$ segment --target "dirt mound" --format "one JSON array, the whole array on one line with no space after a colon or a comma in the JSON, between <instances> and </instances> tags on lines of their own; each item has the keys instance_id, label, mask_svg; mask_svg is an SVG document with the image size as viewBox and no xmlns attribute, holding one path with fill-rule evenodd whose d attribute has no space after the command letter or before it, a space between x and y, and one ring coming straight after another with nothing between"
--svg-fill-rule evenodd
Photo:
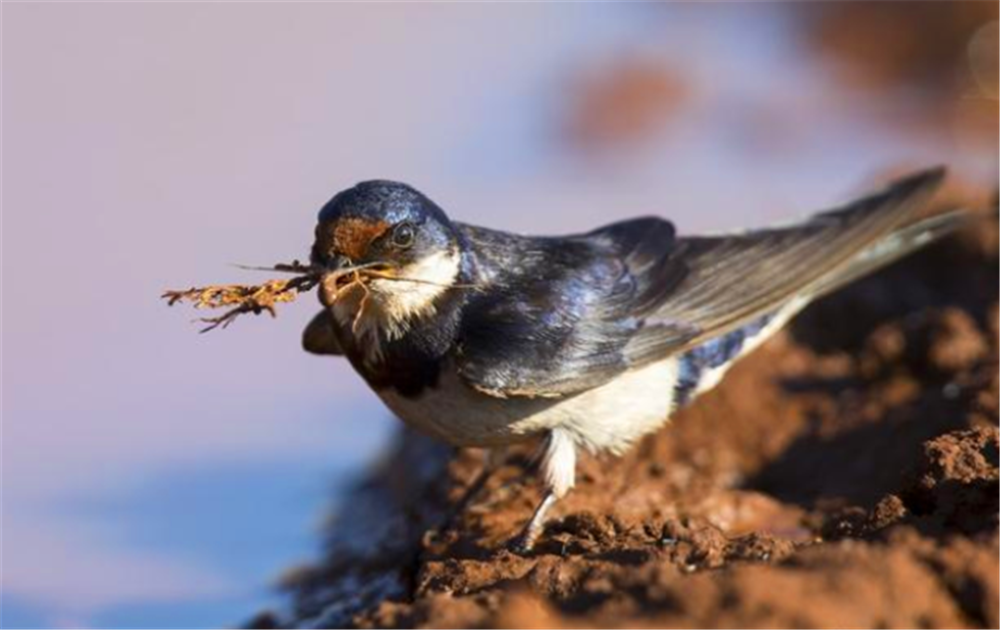
<instances>
[{"instance_id":1,"label":"dirt mound","mask_svg":"<svg viewBox=\"0 0 1000 630\"><path fill-rule=\"evenodd\" d=\"M292 572L285 582L293 604L288 614L259 616L254 625L398 627L553 626L998 627L998 515L997 226L994 222L935 246L809 308L790 329L733 369L723 384L620 460L583 458L577 487L557 508L534 553L524 558L507 550L506 542L529 517L540 493L528 469L532 449L514 450L476 503L460 514L453 509L482 461L478 452L453 453L408 432L378 470L355 490L330 528L326 557L316 565Z\"/></svg>"}]
</instances>

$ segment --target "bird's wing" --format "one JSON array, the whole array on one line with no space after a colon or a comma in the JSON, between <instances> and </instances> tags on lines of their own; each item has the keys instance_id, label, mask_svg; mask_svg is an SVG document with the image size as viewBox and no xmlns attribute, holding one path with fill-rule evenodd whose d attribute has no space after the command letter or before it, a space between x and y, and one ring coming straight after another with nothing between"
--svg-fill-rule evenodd
<instances>
[{"instance_id":1,"label":"bird's wing","mask_svg":"<svg viewBox=\"0 0 1000 630\"><path fill-rule=\"evenodd\" d=\"M643 326L642 318L635 315L645 300L648 308L657 304L649 299L679 280L664 262L675 236L671 223L657 218L642 218L615 224L585 235L553 239L519 237L466 227L487 289L470 297L463 311L460 339L454 353L459 373L469 386L494 396L561 397L601 385L630 367L625 352L628 342Z\"/></svg>"},{"instance_id":2,"label":"bird's wing","mask_svg":"<svg viewBox=\"0 0 1000 630\"><path fill-rule=\"evenodd\" d=\"M334 321L333 316L329 310L323 309L313 318L303 331L302 340L303 349L311 353L321 355L344 355L339 343L334 330Z\"/></svg>"},{"instance_id":3,"label":"bird's wing","mask_svg":"<svg viewBox=\"0 0 1000 630\"><path fill-rule=\"evenodd\" d=\"M939 168L921 172L892 183L881 191L836 209L818 214L796 225L717 237L680 238L669 264L684 267L677 273L684 278L659 297L659 304L646 315L644 328L631 338L625 353L631 363L641 363L700 344L772 312L793 298L812 298L853 265L852 261L878 244L891 241L888 237L916 221L918 214L944 177L944 169ZM677 321L697 330L696 334L676 334ZM866 272L891 262L896 256L877 261Z\"/></svg>"},{"instance_id":4,"label":"bird's wing","mask_svg":"<svg viewBox=\"0 0 1000 630\"><path fill-rule=\"evenodd\" d=\"M649 217L617 223L571 239L536 239L529 245L502 244L496 266L505 268L482 295L471 300L463 316L462 335L456 354L459 372L468 385L494 396L561 397L596 387L626 370L680 352L768 315L797 296L809 297L860 254L911 221L944 175L938 168L900 180L880 192L837 209L817 215L797 225L717 237L676 238L671 223Z\"/></svg>"}]
</instances>

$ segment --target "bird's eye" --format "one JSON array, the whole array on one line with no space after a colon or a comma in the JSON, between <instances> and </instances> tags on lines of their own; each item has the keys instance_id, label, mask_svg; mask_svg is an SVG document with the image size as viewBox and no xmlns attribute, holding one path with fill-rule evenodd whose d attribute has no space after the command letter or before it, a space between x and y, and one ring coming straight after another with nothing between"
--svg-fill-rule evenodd
<instances>
[{"instance_id":1,"label":"bird's eye","mask_svg":"<svg viewBox=\"0 0 1000 630\"><path fill-rule=\"evenodd\" d=\"M413 244L415 237L415 229L410 223L402 223L393 230L392 241L393 245L399 248L408 248Z\"/></svg>"}]
</instances>

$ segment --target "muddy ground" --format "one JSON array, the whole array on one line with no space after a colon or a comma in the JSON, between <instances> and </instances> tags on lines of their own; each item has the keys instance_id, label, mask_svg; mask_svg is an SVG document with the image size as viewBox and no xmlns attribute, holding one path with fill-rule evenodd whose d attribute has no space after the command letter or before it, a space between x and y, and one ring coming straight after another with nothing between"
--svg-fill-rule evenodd
<instances>
[{"instance_id":1,"label":"muddy ground","mask_svg":"<svg viewBox=\"0 0 1000 630\"><path fill-rule=\"evenodd\" d=\"M339 518L331 524L325 557L286 576L291 611L261 614L252 625L396 627L723 626L760 627L998 627L998 286L996 221L937 245L807 309L790 328L733 369L723 383L622 459L583 458L576 488L557 508L534 553L522 557L506 549L507 541L528 518L541 493L528 468L532 449L514 450L478 500L462 514L453 509L482 461L477 451L457 454L418 436L403 432L391 454L352 494Z\"/></svg>"}]
</instances>

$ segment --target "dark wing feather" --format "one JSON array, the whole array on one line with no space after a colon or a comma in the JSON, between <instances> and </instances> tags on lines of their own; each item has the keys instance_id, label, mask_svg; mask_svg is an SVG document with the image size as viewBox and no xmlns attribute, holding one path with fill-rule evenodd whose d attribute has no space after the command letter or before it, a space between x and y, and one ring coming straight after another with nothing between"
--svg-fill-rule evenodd
<instances>
[{"instance_id":1,"label":"dark wing feather","mask_svg":"<svg viewBox=\"0 0 1000 630\"><path fill-rule=\"evenodd\" d=\"M470 297L464 309L461 334L456 355L459 374L473 388L498 396L559 397L598 386L630 367L623 352L627 343L642 327L642 318L635 315L635 305L658 293L677 280L662 261L674 237L673 225L659 218L643 218L612 225L583 236L566 238L527 238L462 225L470 245L477 257L477 273L485 290Z\"/></svg>"},{"instance_id":2,"label":"dark wing feather","mask_svg":"<svg viewBox=\"0 0 1000 630\"><path fill-rule=\"evenodd\" d=\"M302 342L303 349L313 354L338 356L344 354L336 335L334 318L328 309L323 309L314 317L303 331Z\"/></svg>"},{"instance_id":3,"label":"dark wing feather","mask_svg":"<svg viewBox=\"0 0 1000 630\"><path fill-rule=\"evenodd\" d=\"M632 362L641 362L690 347L734 329L773 311L796 296L811 297L813 288L849 264L855 256L896 230L914 221L918 212L944 177L944 169L938 168L922 172L893 183L880 192L856 201L844 207L818 214L800 224L787 228L767 229L729 236L680 238L672 263L684 266L684 280L662 296L661 303L647 319L647 326L631 340L626 353ZM677 321L697 328L697 335L680 336L674 331Z\"/></svg>"},{"instance_id":4,"label":"dark wing feather","mask_svg":"<svg viewBox=\"0 0 1000 630\"><path fill-rule=\"evenodd\" d=\"M820 214L796 226L717 237L676 238L671 223L651 217L614 224L581 236L558 239L527 238L465 226L461 226L477 257L477 272L486 290L470 299L463 314L462 331L456 355L459 373L470 386L496 396L561 397L598 386L626 370L680 352L768 315L798 295L808 297L861 252L895 230L913 221L917 210L944 176L939 168L904 179L878 193L831 212Z\"/></svg>"}]
</instances>

